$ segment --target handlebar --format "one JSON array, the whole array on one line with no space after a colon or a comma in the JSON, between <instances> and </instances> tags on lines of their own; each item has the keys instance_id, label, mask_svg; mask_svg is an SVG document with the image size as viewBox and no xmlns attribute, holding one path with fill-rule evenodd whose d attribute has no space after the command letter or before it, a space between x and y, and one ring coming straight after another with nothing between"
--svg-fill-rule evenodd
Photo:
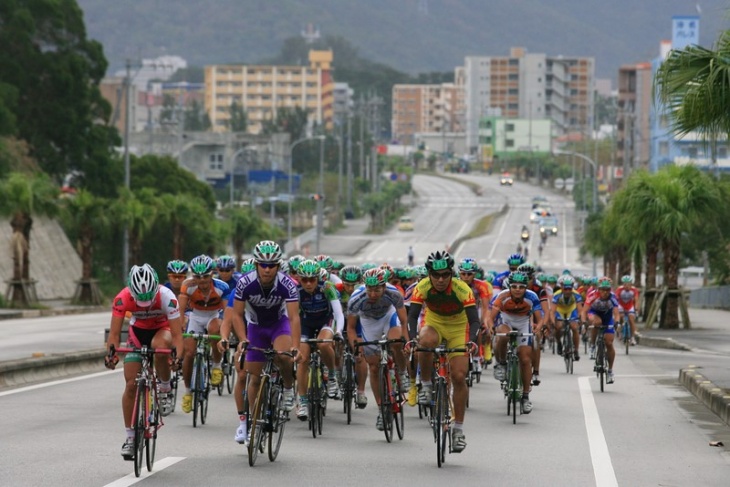
<instances>
[{"instance_id":1,"label":"handlebar","mask_svg":"<svg viewBox=\"0 0 730 487\"><path fill-rule=\"evenodd\" d=\"M435 347L416 347L415 350L421 352L427 352L434 353L438 355L445 355L451 353L464 353L469 352L469 348L462 347L456 348L448 348L442 345Z\"/></svg>"},{"instance_id":2,"label":"handlebar","mask_svg":"<svg viewBox=\"0 0 730 487\"><path fill-rule=\"evenodd\" d=\"M216 341L217 340L221 340L222 337L219 335L206 334L198 333L184 333L181 335L185 338L193 338L197 340L199 339L206 340Z\"/></svg>"},{"instance_id":3,"label":"handlebar","mask_svg":"<svg viewBox=\"0 0 730 487\"><path fill-rule=\"evenodd\" d=\"M395 343L406 343L405 339L401 337L396 339L385 339L369 341L361 341L355 343L355 348L370 345L375 345L384 346Z\"/></svg>"}]
</instances>

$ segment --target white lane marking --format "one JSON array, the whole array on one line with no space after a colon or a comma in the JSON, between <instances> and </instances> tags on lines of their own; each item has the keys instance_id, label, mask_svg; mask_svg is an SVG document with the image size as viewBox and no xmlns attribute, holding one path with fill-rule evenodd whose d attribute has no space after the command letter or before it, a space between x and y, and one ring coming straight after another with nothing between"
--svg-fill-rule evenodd
<instances>
[{"instance_id":1,"label":"white lane marking","mask_svg":"<svg viewBox=\"0 0 730 487\"><path fill-rule=\"evenodd\" d=\"M122 372L123 368L112 371L106 371L72 378L43 383L2 392L0 392L0 397L34 390L77 381L89 379L111 374L120 373Z\"/></svg>"},{"instance_id":2,"label":"white lane marking","mask_svg":"<svg viewBox=\"0 0 730 487\"><path fill-rule=\"evenodd\" d=\"M126 487L137 483L157 473L162 470L175 464L185 459L187 457L167 457L155 462L153 472L148 472L145 467L139 478L134 476L134 472L120 479L106 485L103 487Z\"/></svg>"},{"instance_id":3,"label":"white lane marking","mask_svg":"<svg viewBox=\"0 0 730 487\"><path fill-rule=\"evenodd\" d=\"M585 420L587 437L588 437L592 463L597 487L613 487L618 485L598 413L589 381L589 377L580 377L578 380Z\"/></svg>"},{"instance_id":4,"label":"white lane marking","mask_svg":"<svg viewBox=\"0 0 730 487\"><path fill-rule=\"evenodd\" d=\"M505 228L508 221L510 221L510 217L512 212L511 206L507 215L503 218L503 222L500 228L499 232L496 236L494 243L488 257L492 259L496 250L496 247L501 243Z\"/></svg>"}]
</instances>

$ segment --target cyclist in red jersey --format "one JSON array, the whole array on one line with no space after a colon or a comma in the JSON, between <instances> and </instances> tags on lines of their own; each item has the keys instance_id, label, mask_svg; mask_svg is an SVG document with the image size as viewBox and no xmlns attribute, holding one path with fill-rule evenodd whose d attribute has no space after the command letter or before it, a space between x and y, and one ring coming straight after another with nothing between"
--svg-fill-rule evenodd
<instances>
[{"instance_id":1,"label":"cyclist in red jersey","mask_svg":"<svg viewBox=\"0 0 730 487\"><path fill-rule=\"evenodd\" d=\"M633 284L633 280L630 275L624 275L621 279L622 285L616 289L615 293L620 307L620 312L628 317L631 331L630 345L636 345L635 337L636 333L636 316L640 314L639 290Z\"/></svg>"},{"instance_id":2,"label":"cyclist in red jersey","mask_svg":"<svg viewBox=\"0 0 730 487\"><path fill-rule=\"evenodd\" d=\"M133 266L129 272L128 285L114 298L105 364L109 369L114 369L118 360L117 355L109 356L110 347L119 348L122 326L126 313L131 312L128 345L132 347L170 348L174 347L178 357L182 356L183 347L180 312L177 299L171 290L164 286L160 287L157 273L148 263L141 266ZM126 432L126 440L122 447L121 454L125 460L132 460L134 453L134 430L132 425L136 386L136 377L140 367L141 358L135 354L126 354L124 361L124 376L126 384L122 400L123 415ZM170 414L168 396L171 389L170 382L171 371L168 357L161 355L154 357L154 364L159 380L158 386L162 415ZM177 358L174 365L179 368L179 362Z\"/></svg>"}]
</instances>

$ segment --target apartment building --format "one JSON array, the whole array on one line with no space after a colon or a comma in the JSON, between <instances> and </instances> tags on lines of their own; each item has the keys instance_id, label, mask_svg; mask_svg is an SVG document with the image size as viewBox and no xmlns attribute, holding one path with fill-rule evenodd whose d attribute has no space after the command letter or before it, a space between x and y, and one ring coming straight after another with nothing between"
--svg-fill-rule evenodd
<instances>
[{"instance_id":1,"label":"apartment building","mask_svg":"<svg viewBox=\"0 0 730 487\"><path fill-rule=\"evenodd\" d=\"M512 47L508 56L466 56L464 70L465 111L467 144L473 153L477 152L480 119L493 116L526 119L550 119L555 136L577 131L587 133L592 128L595 63L593 58L581 57L549 56L543 53L528 53L524 48Z\"/></svg>"},{"instance_id":2,"label":"apartment building","mask_svg":"<svg viewBox=\"0 0 730 487\"><path fill-rule=\"evenodd\" d=\"M616 136L616 148L615 167L613 176L616 180L628 177L632 170L648 167L651 151L650 116L652 101L652 88L653 76L651 64L647 62L620 66L618 77L618 104Z\"/></svg>"},{"instance_id":3,"label":"apartment building","mask_svg":"<svg viewBox=\"0 0 730 487\"><path fill-rule=\"evenodd\" d=\"M333 51L323 51L309 50L309 66L237 65L211 65L205 67L205 108L210 118L213 130L218 132L226 131L230 112L230 106L235 102L242 106L248 115L249 127L248 132L255 134L260 133L264 121L274 119L278 108L284 107L289 108L301 107L309 110L310 122L331 129L333 125L334 107L334 84L332 72Z\"/></svg>"},{"instance_id":4,"label":"apartment building","mask_svg":"<svg viewBox=\"0 0 730 487\"><path fill-rule=\"evenodd\" d=\"M430 84L396 84L393 88L392 128L393 138L403 144L413 145L415 133L446 133L463 132L464 128L463 119L463 87L454 83Z\"/></svg>"}]
</instances>

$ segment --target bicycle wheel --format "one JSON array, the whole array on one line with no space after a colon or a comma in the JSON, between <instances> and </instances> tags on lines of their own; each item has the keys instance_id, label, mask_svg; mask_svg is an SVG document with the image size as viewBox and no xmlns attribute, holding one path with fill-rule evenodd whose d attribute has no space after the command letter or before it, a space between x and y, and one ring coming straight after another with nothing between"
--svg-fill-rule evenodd
<instances>
[{"instance_id":1,"label":"bicycle wheel","mask_svg":"<svg viewBox=\"0 0 730 487\"><path fill-rule=\"evenodd\" d=\"M445 460L446 436L448 432L447 430L448 426L446 422L447 408L447 404L448 400L445 381L442 377L437 380L436 401L434 419L436 433L437 455L437 465L440 468Z\"/></svg>"},{"instance_id":2,"label":"bicycle wheel","mask_svg":"<svg viewBox=\"0 0 730 487\"><path fill-rule=\"evenodd\" d=\"M318 366L316 366L310 362L309 377L308 382L309 386L307 391L308 397L308 423L309 428L312 432L313 438L316 438L318 430L319 408L319 404L320 394L318 386Z\"/></svg>"},{"instance_id":3,"label":"bicycle wheel","mask_svg":"<svg viewBox=\"0 0 730 487\"><path fill-rule=\"evenodd\" d=\"M406 393L404 392L403 385L398 374L396 374L396 383L395 398L393 402L393 413L396 430L399 440L402 440L404 436L404 416L403 405L404 407Z\"/></svg>"},{"instance_id":4,"label":"bicycle wheel","mask_svg":"<svg viewBox=\"0 0 730 487\"><path fill-rule=\"evenodd\" d=\"M160 413L157 390L155 386L148 392L152 396L148 403L152 406L147 416L150 418L150 425L145 436L146 462L146 466L149 473L153 469L155 458L157 433L160 423Z\"/></svg>"},{"instance_id":5,"label":"bicycle wheel","mask_svg":"<svg viewBox=\"0 0 730 487\"><path fill-rule=\"evenodd\" d=\"M226 373L226 387L229 394L233 393L236 378L235 371L235 367L233 363L233 354L230 349L226 351L227 366Z\"/></svg>"},{"instance_id":6,"label":"bicycle wheel","mask_svg":"<svg viewBox=\"0 0 730 487\"><path fill-rule=\"evenodd\" d=\"M283 438L285 426L288 420L288 413L282 410L281 406L283 401L282 392L282 387L279 380L271 388L268 417L270 422L270 431L268 437L268 456L271 463L277 458Z\"/></svg>"},{"instance_id":7,"label":"bicycle wheel","mask_svg":"<svg viewBox=\"0 0 730 487\"><path fill-rule=\"evenodd\" d=\"M204 365L202 376L201 374L203 385L201 399L200 416L201 424L205 424L207 417L208 406L208 402L211 390L210 371L211 370L209 361Z\"/></svg>"},{"instance_id":8,"label":"bicycle wheel","mask_svg":"<svg viewBox=\"0 0 730 487\"><path fill-rule=\"evenodd\" d=\"M191 379L191 388L193 403L193 427L197 427L198 417L201 401L200 397L202 392L201 386L202 380L202 361L196 354L193 370L193 375Z\"/></svg>"},{"instance_id":9,"label":"bicycle wheel","mask_svg":"<svg viewBox=\"0 0 730 487\"><path fill-rule=\"evenodd\" d=\"M343 404L344 413L347 415L347 425L351 424L351 417L354 389L354 370L353 357L349 354L345 356L344 373Z\"/></svg>"},{"instance_id":10,"label":"bicycle wheel","mask_svg":"<svg viewBox=\"0 0 730 487\"><path fill-rule=\"evenodd\" d=\"M564 342L563 349L564 357L566 368L566 373L573 374L573 342L572 331L569 326L568 326L564 334Z\"/></svg>"},{"instance_id":11,"label":"bicycle wheel","mask_svg":"<svg viewBox=\"0 0 730 487\"><path fill-rule=\"evenodd\" d=\"M143 452L145 443L144 439L146 426L147 385L138 385L135 420L134 425L134 467L135 477L141 476L143 458L144 458Z\"/></svg>"},{"instance_id":12,"label":"bicycle wheel","mask_svg":"<svg viewBox=\"0 0 730 487\"><path fill-rule=\"evenodd\" d=\"M256 400L249 419L250 423L250 434L248 447L249 465L254 466L265 435L265 413L268 406L269 389L268 376L262 376Z\"/></svg>"},{"instance_id":13,"label":"bicycle wheel","mask_svg":"<svg viewBox=\"0 0 730 487\"><path fill-rule=\"evenodd\" d=\"M172 372L171 377L171 392L169 396L170 406L170 413L174 412L176 407L177 398L178 392L178 383L180 379L179 371L175 371L177 372Z\"/></svg>"},{"instance_id":14,"label":"bicycle wheel","mask_svg":"<svg viewBox=\"0 0 730 487\"><path fill-rule=\"evenodd\" d=\"M605 352L603 339L599 339L597 347L596 358L596 362L598 365L598 372L600 384L600 388L601 392L604 392L605 375L606 371L604 365L604 358Z\"/></svg>"},{"instance_id":15,"label":"bicycle wheel","mask_svg":"<svg viewBox=\"0 0 730 487\"><path fill-rule=\"evenodd\" d=\"M393 421L390 390L391 392L391 383L390 372L387 365L381 365L379 373L379 389L381 402L380 404L379 411L383 426L383 431L387 442L391 443L392 439Z\"/></svg>"},{"instance_id":16,"label":"bicycle wheel","mask_svg":"<svg viewBox=\"0 0 730 487\"><path fill-rule=\"evenodd\" d=\"M510 378L510 387L511 391L510 396L510 400L512 403L512 414L513 424L516 424L516 420L518 405L519 397L521 394L520 374L519 363L516 359L516 355L512 360L512 372Z\"/></svg>"},{"instance_id":17,"label":"bicycle wheel","mask_svg":"<svg viewBox=\"0 0 730 487\"><path fill-rule=\"evenodd\" d=\"M628 355L629 353L630 344L631 336L631 332L630 323L626 323L625 322L622 328L625 328L625 331L623 333L625 345L625 354Z\"/></svg>"}]
</instances>

